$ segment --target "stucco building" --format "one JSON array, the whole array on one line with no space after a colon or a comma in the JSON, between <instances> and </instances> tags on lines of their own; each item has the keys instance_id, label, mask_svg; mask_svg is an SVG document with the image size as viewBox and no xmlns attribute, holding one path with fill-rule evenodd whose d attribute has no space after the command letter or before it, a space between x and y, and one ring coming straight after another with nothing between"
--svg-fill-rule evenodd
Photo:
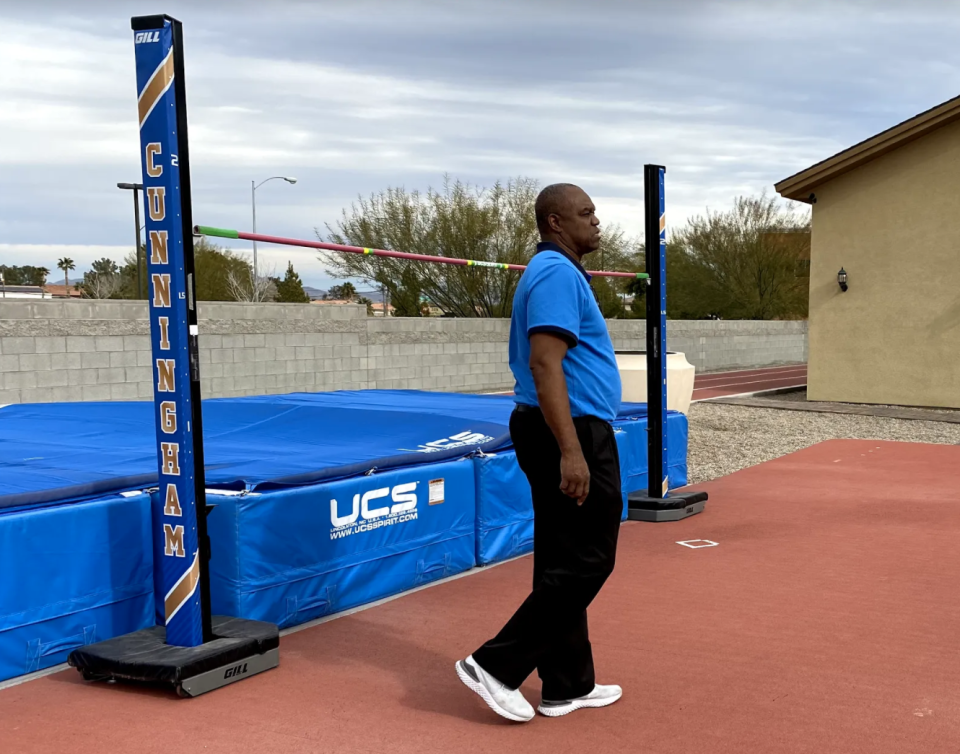
<instances>
[{"instance_id":1,"label":"stucco building","mask_svg":"<svg viewBox=\"0 0 960 754\"><path fill-rule=\"evenodd\" d=\"M780 196L812 204L811 262L810 267L808 399L813 400L960 408L960 96L927 111L781 181L775 187ZM837 278L841 269L846 273L845 291Z\"/></svg>"}]
</instances>

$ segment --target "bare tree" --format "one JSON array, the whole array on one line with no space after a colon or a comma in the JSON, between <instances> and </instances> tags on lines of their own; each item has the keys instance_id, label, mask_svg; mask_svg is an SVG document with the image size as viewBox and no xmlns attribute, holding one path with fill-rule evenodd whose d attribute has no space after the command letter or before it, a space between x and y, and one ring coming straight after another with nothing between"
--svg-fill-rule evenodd
<instances>
[{"instance_id":1,"label":"bare tree","mask_svg":"<svg viewBox=\"0 0 960 754\"><path fill-rule=\"evenodd\" d=\"M240 269L232 268L227 271L226 281L229 292L235 301L259 302L275 300L277 295L276 285L271 278L275 278L275 265L265 270L266 274L257 276L255 280L251 271L247 273Z\"/></svg>"},{"instance_id":2,"label":"bare tree","mask_svg":"<svg viewBox=\"0 0 960 754\"><path fill-rule=\"evenodd\" d=\"M539 239L533 207L539 190L536 180L519 178L503 184L498 182L490 188L473 188L459 181L445 180L442 192L430 189L424 194L391 188L353 204L334 227L327 225L327 239L317 232L318 237L336 243L498 263L528 264ZM364 280L386 292L397 316L423 317L429 301L448 315L460 317L509 317L519 274L465 266L441 265L371 256L325 253L321 258L333 277ZM631 246L618 228L604 225L603 251L590 256L588 264L604 264L607 269L622 269ZM617 290L609 298L612 317L619 301Z\"/></svg>"},{"instance_id":3,"label":"bare tree","mask_svg":"<svg viewBox=\"0 0 960 754\"><path fill-rule=\"evenodd\" d=\"M109 259L103 258L92 263L92 270L84 273L84 279L80 286L83 297L97 299L108 299L116 296L122 285L122 281L117 264Z\"/></svg>"}]
</instances>

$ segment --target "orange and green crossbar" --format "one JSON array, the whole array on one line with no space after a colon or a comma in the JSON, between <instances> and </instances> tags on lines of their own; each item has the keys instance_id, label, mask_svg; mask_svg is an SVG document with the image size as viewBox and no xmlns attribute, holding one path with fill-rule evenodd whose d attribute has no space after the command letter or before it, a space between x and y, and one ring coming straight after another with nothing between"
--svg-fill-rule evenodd
<instances>
[{"instance_id":1,"label":"orange and green crossbar","mask_svg":"<svg viewBox=\"0 0 960 754\"><path fill-rule=\"evenodd\" d=\"M526 269L525 265L512 264L438 256L368 248L306 240L272 236L199 225L194 228L195 234L213 237L246 240L292 246L314 248L323 250L395 258L432 263L522 271ZM637 279L645 279L649 277L646 273L607 271L588 271L591 276Z\"/></svg>"}]
</instances>

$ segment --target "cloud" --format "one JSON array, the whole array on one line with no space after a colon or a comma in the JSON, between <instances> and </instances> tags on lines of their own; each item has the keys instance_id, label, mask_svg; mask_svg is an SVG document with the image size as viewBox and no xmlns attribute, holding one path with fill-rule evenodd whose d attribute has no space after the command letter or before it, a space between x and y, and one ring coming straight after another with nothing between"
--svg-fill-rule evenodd
<instances>
[{"instance_id":1,"label":"cloud","mask_svg":"<svg viewBox=\"0 0 960 754\"><path fill-rule=\"evenodd\" d=\"M393 185L422 190L440 185L445 173L481 186L524 174L545 183L561 180L579 183L595 197L601 219L638 234L642 227L642 168L648 161L667 165L667 214L674 227L693 214L729 207L736 195L772 191L772 183L960 92L959 3L825 2L639 2L546 0L469 2L188 2L170 1L170 12L184 21L194 209L197 223L250 228L250 181L284 173L298 176L295 187L274 181L256 192L260 231L309 239L355 198ZM38 2L0 9L3 32L0 125L0 243L122 248L131 232L130 195L115 188L117 181L139 181L138 140L130 15L155 9L140 1L84 3ZM319 284L323 271L300 252L293 260L306 283Z\"/></svg>"}]
</instances>

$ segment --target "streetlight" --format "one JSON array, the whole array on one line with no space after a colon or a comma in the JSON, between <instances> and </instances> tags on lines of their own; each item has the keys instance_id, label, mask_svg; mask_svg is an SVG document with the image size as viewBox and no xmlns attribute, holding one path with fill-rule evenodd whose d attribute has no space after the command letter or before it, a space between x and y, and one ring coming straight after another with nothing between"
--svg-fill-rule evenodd
<instances>
[{"instance_id":1,"label":"streetlight","mask_svg":"<svg viewBox=\"0 0 960 754\"><path fill-rule=\"evenodd\" d=\"M138 298L143 298L141 288L141 256L140 252L141 248L140 240L139 205L139 200L138 191L143 190L143 185L138 183L117 183L117 188L133 191L135 216L136 244L137 272L137 294Z\"/></svg>"},{"instance_id":2,"label":"streetlight","mask_svg":"<svg viewBox=\"0 0 960 754\"><path fill-rule=\"evenodd\" d=\"M279 176L274 176L267 179L256 185L255 181L251 181L252 191L252 207L253 233L256 234L256 217L255 190L270 180L280 179L292 184L296 183L297 179L293 177ZM253 295L256 299L257 273L258 269L257 264L257 245L255 239L253 242Z\"/></svg>"}]
</instances>

